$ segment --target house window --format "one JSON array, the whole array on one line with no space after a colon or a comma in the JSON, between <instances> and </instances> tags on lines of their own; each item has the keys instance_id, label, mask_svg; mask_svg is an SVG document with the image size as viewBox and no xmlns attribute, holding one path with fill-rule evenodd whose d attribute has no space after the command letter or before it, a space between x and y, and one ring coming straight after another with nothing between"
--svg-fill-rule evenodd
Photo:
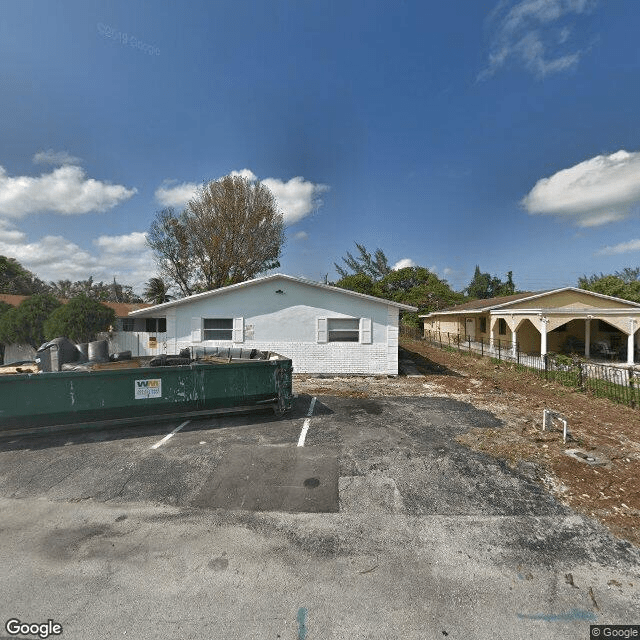
<instances>
[{"instance_id":1,"label":"house window","mask_svg":"<svg viewBox=\"0 0 640 640\"><path fill-rule=\"evenodd\" d=\"M506 335L507 331L507 324L505 319L500 318L498 321L498 331L499 335Z\"/></svg>"},{"instance_id":2,"label":"house window","mask_svg":"<svg viewBox=\"0 0 640 640\"><path fill-rule=\"evenodd\" d=\"M486 318L482 317L480 318L479 319L479 329L480 333L486 333Z\"/></svg>"},{"instance_id":3,"label":"house window","mask_svg":"<svg viewBox=\"0 0 640 640\"><path fill-rule=\"evenodd\" d=\"M121 325L121 331L126 332L133 332L134 330L135 323L135 319L131 318L122 318L120 319Z\"/></svg>"},{"instance_id":4,"label":"house window","mask_svg":"<svg viewBox=\"0 0 640 640\"><path fill-rule=\"evenodd\" d=\"M359 342L359 319L328 319L328 342Z\"/></svg>"},{"instance_id":5,"label":"house window","mask_svg":"<svg viewBox=\"0 0 640 640\"><path fill-rule=\"evenodd\" d=\"M146 318L145 323L146 327L145 328L146 332L153 333L162 332L166 332L166 318Z\"/></svg>"},{"instance_id":6,"label":"house window","mask_svg":"<svg viewBox=\"0 0 640 640\"><path fill-rule=\"evenodd\" d=\"M204 340L232 340L233 336L233 318L218 318L208 319L203 319Z\"/></svg>"}]
</instances>

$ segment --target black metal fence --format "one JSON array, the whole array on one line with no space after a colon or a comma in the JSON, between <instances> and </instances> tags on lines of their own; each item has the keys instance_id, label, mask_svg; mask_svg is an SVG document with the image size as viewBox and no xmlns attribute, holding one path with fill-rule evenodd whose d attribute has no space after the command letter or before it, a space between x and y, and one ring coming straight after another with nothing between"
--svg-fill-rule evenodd
<instances>
[{"instance_id":1,"label":"black metal fence","mask_svg":"<svg viewBox=\"0 0 640 640\"><path fill-rule=\"evenodd\" d=\"M512 362L517 370L534 372L548 380L557 381L567 386L637 408L640 407L640 368L622 365L615 366L593 362L577 356L548 353L543 356L523 353L518 343L496 339L492 345L485 340L472 340L470 336L428 330L423 334L420 328L401 326L401 336L425 341L434 346L449 350L475 354L481 357L488 357L499 361Z\"/></svg>"}]
</instances>

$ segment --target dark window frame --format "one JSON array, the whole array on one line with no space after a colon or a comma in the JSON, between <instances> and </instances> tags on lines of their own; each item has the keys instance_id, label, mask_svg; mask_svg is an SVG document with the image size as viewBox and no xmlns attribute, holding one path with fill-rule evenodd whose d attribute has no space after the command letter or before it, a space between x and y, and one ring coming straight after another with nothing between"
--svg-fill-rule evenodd
<instances>
[{"instance_id":1,"label":"dark window frame","mask_svg":"<svg viewBox=\"0 0 640 640\"><path fill-rule=\"evenodd\" d=\"M157 318L147 317L145 320L145 331L148 333L166 333L166 317L161 317Z\"/></svg>"},{"instance_id":2,"label":"dark window frame","mask_svg":"<svg viewBox=\"0 0 640 640\"><path fill-rule=\"evenodd\" d=\"M120 324L122 332L133 332L135 329L135 318L120 318Z\"/></svg>"},{"instance_id":3,"label":"dark window frame","mask_svg":"<svg viewBox=\"0 0 640 640\"><path fill-rule=\"evenodd\" d=\"M341 342L360 343L360 318L327 318L327 342ZM351 323L351 327L347 326Z\"/></svg>"},{"instance_id":4,"label":"dark window frame","mask_svg":"<svg viewBox=\"0 0 640 640\"><path fill-rule=\"evenodd\" d=\"M233 341L233 318L202 318L203 340L226 341ZM206 327L208 323L210 326Z\"/></svg>"}]
</instances>

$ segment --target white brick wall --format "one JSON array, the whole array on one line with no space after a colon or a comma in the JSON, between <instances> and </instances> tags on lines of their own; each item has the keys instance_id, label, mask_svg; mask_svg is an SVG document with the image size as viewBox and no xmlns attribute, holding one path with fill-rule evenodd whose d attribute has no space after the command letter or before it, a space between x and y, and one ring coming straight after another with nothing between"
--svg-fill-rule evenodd
<instances>
[{"instance_id":1,"label":"white brick wall","mask_svg":"<svg viewBox=\"0 0 640 640\"><path fill-rule=\"evenodd\" d=\"M198 295L157 308L151 308L137 315L155 317L166 316L167 324L166 347L168 353L177 353L183 347L236 347L274 351L292 359L294 370L301 373L388 375L398 375L398 308L384 300L359 296L345 290L313 284L281 275L254 282L249 286L238 286ZM331 319L354 319L359 321L359 342L328 342L327 322ZM228 340L205 340L204 319L233 319L233 333Z\"/></svg>"},{"instance_id":2,"label":"white brick wall","mask_svg":"<svg viewBox=\"0 0 640 640\"><path fill-rule=\"evenodd\" d=\"M210 341L193 345L186 341L178 343L178 349L189 347L212 349L217 346L222 348L237 347L275 352L292 359L294 373L343 374L397 375L397 345L395 351L395 359L389 357L391 349L385 344L368 345L355 343L328 343L260 342L251 340L240 344L233 344L227 341L218 342Z\"/></svg>"}]
</instances>

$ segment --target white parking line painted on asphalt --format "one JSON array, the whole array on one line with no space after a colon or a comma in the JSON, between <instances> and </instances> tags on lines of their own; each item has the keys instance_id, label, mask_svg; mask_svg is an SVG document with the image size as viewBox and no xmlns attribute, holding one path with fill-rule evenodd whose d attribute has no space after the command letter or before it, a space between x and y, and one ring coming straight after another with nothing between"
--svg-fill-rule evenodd
<instances>
[{"instance_id":1,"label":"white parking line painted on asphalt","mask_svg":"<svg viewBox=\"0 0 640 640\"><path fill-rule=\"evenodd\" d=\"M302 430L300 434L297 446L300 447L304 446L306 435L310 425L310 420L313 413L314 408L316 400L316 397L313 397L311 401L307 416L304 421Z\"/></svg>"},{"instance_id":2,"label":"white parking line painted on asphalt","mask_svg":"<svg viewBox=\"0 0 640 640\"><path fill-rule=\"evenodd\" d=\"M313 413L316 401L316 397L312 397L312 398L309 409L307 413L307 417L311 417Z\"/></svg>"},{"instance_id":3,"label":"white parking line painted on asphalt","mask_svg":"<svg viewBox=\"0 0 640 640\"><path fill-rule=\"evenodd\" d=\"M156 444L152 445L151 449L156 449L171 438L173 435L185 426L191 421L187 420L174 429L174 430L158 442Z\"/></svg>"}]
</instances>

